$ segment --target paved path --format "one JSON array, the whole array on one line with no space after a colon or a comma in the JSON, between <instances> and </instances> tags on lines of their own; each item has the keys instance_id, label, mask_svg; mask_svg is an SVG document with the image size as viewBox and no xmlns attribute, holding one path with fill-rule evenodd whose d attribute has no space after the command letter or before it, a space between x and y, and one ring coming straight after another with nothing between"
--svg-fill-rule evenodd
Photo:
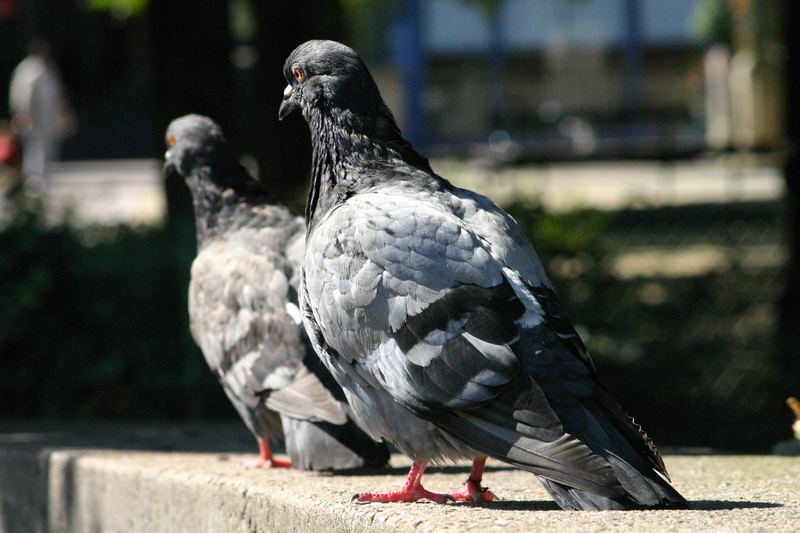
<instances>
[{"instance_id":1,"label":"paved path","mask_svg":"<svg viewBox=\"0 0 800 533\"><path fill-rule=\"evenodd\" d=\"M776 200L783 196L784 187L777 160L751 160L738 155L727 158L665 163L645 161L566 163L495 168L488 168L474 162L440 160L432 162L436 171L460 186L480 191L502 205L517 199L535 200L551 210L562 210L586 207L607 210L629 207L646 207L703 203Z\"/></svg>"},{"instance_id":2,"label":"paved path","mask_svg":"<svg viewBox=\"0 0 800 533\"><path fill-rule=\"evenodd\" d=\"M240 466L249 455L225 451L249 449L249 439L239 425L104 426L35 425L6 424L0 428L0 528L4 533L124 531L149 533L182 532L324 531L329 532L520 532L524 531L593 532L800 532L800 458L767 456L671 455L665 457L676 487L691 501L691 511L571 512L559 511L532 475L495 462L489 465L484 482L504 500L481 506L466 504L350 504L350 496L359 491L400 487L409 461L396 455L389 470L336 476L287 470L251 471ZM426 472L426 488L442 491L454 489L463 482L469 468L464 464Z\"/></svg>"},{"instance_id":3,"label":"paved path","mask_svg":"<svg viewBox=\"0 0 800 533\"><path fill-rule=\"evenodd\" d=\"M580 207L607 209L634 206L651 206L706 202L775 200L783 196L783 182L778 169L778 161L737 156L685 162L663 163L645 161L568 163L490 168L477 161L436 160L432 162L434 169L458 185L483 192L502 205L521 197L538 201L548 208L558 210ZM163 220L166 208L160 160L116 160L67 162L57 163L45 195L48 222L55 223L69 220L77 224L157 224Z\"/></svg>"},{"instance_id":4,"label":"paved path","mask_svg":"<svg viewBox=\"0 0 800 533\"><path fill-rule=\"evenodd\" d=\"M114 225L123 223L133 225L150 225L162 223L166 211L166 205L160 161L144 159L140 160L115 160L60 162L55 164L43 195L47 223L55 224L67 221L76 225Z\"/></svg>"}]
</instances>

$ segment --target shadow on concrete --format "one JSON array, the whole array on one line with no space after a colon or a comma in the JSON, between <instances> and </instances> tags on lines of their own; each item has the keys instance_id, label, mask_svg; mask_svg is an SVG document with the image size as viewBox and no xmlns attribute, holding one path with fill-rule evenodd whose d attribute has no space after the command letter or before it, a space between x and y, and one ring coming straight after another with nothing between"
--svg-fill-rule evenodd
<instances>
[{"instance_id":1,"label":"shadow on concrete","mask_svg":"<svg viewBox=\"0 0 800 533\"><path fill-rule=\"evenodd\" d=\"M67 422L8 422L0 422L0 446L7 450L45 453L60 449L98 449L165 452L248 453L258 453L255 440L242 424L235 422L203 423L97 423L73 421ZM274 450L283 453L279 447Z\"/></svg>"},{"instance_id":2,"label":"shadow on concrete","mask_svg":"<svg viewBox=\"0 0 800 533\"><path fill-rule=\"evenodd\" d=\"M447 504L460 507L476 507L501 511L562 511L554 501L540 500L500 500L496 501L482 503L466 502L457 502Z\"/></svg>"},{"instance_id":3,"label":"shadow on concrete","mask_svg":"<svg viewBox=\"0 0 800 533\"><path fill-rule=\"evenodd\" d=\"M538 500L531 501L523 500L502 500L479 504L468 502L455 502L448 505L477 507L507 511L561 511L554 501ZM690 502L690 510L709 511L760 508L770 508L783 507L783 504L768 502L738 501L710 500L700 500ZM674 509L662 509L666 511L676 512ZM656 512L661 509L655 509Z\"/></svg>"},{"instance_id":4,"label":"shadow on concrete","mask_svg":"<svg viewBox=\"0 0 800 533\"><path fill-rule=\"evenodd\" d=\"M386 468L382 467L368 468L362 468L338 471L334 474L340 476L363 476L378 475L382 476L391 475L395 475L404 478L408 473L410 466L403 466L401 467L392 467ZM469 466L438 466L430 467L425 470L425 475L437 474L454 474L463 473L466 477L469 473ZM485 467L485 473L513 470L520 470L512 466L501 466L491 465Z\"/></svg>"},{"instance_id":5,"label":"shadow on concrete","mask_svg":"<svg viewBox=\"0 0 800 533\"><path fill-rule=\"evenodd\" d=\"M689 502L690 510L703 510L707 511L728 510L758 508L772 508L783 507L784 505L779 503L769 502L738 501L716 500L697 500Z\"/></svg>"}]
</instances>

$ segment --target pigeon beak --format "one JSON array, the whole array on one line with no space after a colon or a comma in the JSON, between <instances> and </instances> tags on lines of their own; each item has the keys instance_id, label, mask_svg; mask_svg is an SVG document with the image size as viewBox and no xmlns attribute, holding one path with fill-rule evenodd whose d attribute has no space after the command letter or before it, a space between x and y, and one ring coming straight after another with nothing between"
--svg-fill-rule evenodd
<instances>
[{"instance_id":1,"label":"pigeon beak","mask_svg":"<svg viewBox=\"0 0 800 533\"><path fill-rule=\"evenodd\" d=\"M175 166L170 158L171 153L168 150L165 154L165 161L163 167L163 172L166 179L173 179L179 175Z\"/></svg>"},{"instance_id":2,"label":"pigeon beak","mask_svg":"<svg viewBox=\"0 0 800 533\"><path fill-rule=\"evenodd\" d=\"M280 106L278 114L278 119L281 120L287 116L297 107L297 103L293 98L293 88L288 84L284 91L283 96L283 101Z\"/></svg>"}]
</instances>

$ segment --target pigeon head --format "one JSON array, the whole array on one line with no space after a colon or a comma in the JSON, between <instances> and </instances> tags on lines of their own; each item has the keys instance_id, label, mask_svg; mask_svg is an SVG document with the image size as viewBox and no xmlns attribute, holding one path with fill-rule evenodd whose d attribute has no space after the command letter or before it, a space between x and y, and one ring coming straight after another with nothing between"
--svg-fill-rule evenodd
<instances>
[{"instance_id":1,"label":"pigeon head","mask_svg":"<svg viewBox=\"0 0 800 533\"><path fill-rule=\"evenodd\" d=\"M165 139L168 149L165 155L164 172L167 178L182 177L191 191L196 209L204 213L216 211L222 208L226 201L252 200L257 197L262 198L270 197L262 187L239 162L226 140L220 127L211 119L203 116L191 114L173 120L167 128Z\"/></svg>"},{"instance_id":2,"label":"pigeon head","mask_svg":"<svg viewBox=\"0 0 800 533\"><path fill-rule=\"evenodd\" d=\"M279 110L279 119L283 119L295 109L300 108L307 120L315 110L342 118L349 118L353 124L343 124L359 131L359 122L372 122L378 118L389 119L394 125L394 119L381 98L378 88L364 63L353 49L336 41L312 40L298 46L288 57L284 66L284 75L288 83L284 93L284 98Z\"/></svg>"},{"instance_id":3,"label":"pigeon head","mask_svg":"<svg viewBox=\"0 0 800 533\"><path fill-rule=\"evenodd\" d=\"M403 138L391 112L382 99L378 88L364 63L350 47L334 41L312 40L298 46L288 57L284 66L284 76L288 82L279 111L280 120L299 107L309 126L312 144L312 177L306 209L306 220L311 226L314 220L350 191L368 184L355 177L364 173L350 171L377 164L406 164L411 167L432 173L428 160L421 155ZM389 175L373 173L373 179L390 179Z\"/></svg>"},{"instance_id":4,"label":"pigeon head","mask_svg":"<svg viewBox=\"0 0 800 533\"><path fill-rule=\"evenodd\" d=\"M227 170L236 161L225 139L220 127L211 119L200 115L191 114L183 116L172 121L166 131L165 140L168 147L165 157L164 170L167 177L179 176L186 180L195 179L218 180L228 172L215 172L215 170Z\"/></svg>"}]
</instances>

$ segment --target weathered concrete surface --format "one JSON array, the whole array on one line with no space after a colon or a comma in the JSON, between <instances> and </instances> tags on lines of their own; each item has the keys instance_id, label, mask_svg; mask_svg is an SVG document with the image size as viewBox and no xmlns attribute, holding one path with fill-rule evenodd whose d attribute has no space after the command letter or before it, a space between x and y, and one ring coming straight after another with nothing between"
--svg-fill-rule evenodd
<instances>
[{"instance_id":1,"label":"weathered concrete surface","mask_svg":"<svg viewBox=\"0 0 800 533\"><path fill-rule=\"evenodd\" d=\"M800 531L800 458L763 456L673 455L666 458L676 487L691 501L692 511L566 512L558 510L532 475L492 462L484 480L504 500L481 506L466 504L349 504L350 496L359 491L400 487L409 461L395 456L392 469L339 475L281 471L251 471L240 467L247 454L235 453L252 449L247 435L236 425L183 426L176 428L121 426L83 426L70 431L63 425L52 432L41 427L19 428L9 424L0 427L0 529L4 532L158 532L353 531L396 532L469 531L716 531ZM455 488L466 478L466 464L431 470L425 479L427 489L444 491Z\"/></svg>"}]
</instances>

